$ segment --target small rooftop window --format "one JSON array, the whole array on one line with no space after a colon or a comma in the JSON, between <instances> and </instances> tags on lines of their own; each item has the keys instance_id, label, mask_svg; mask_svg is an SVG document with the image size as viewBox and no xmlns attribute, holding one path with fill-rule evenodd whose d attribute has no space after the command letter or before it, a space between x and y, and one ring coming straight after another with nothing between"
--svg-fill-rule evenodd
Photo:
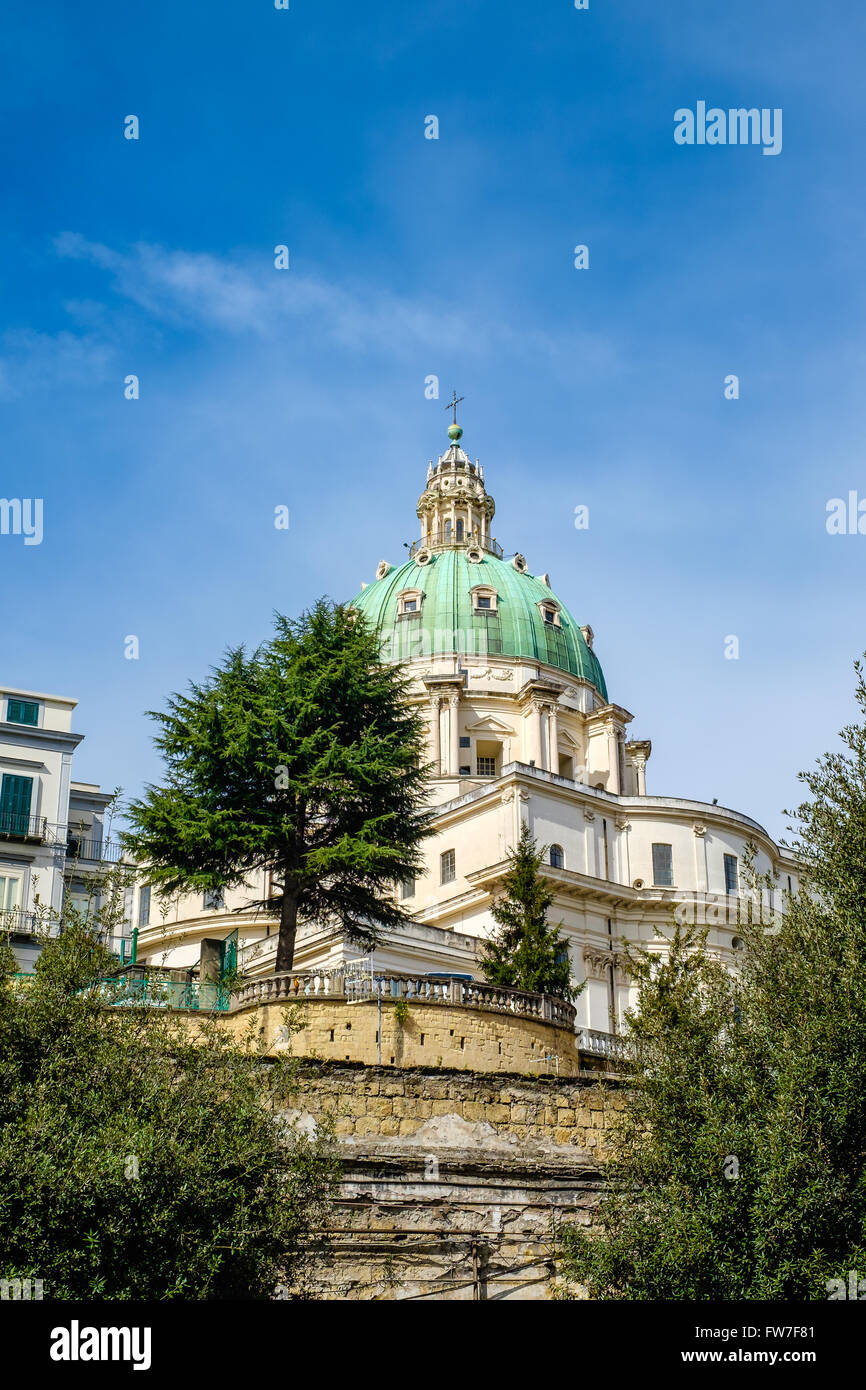
<instances>
[{"instance_id":1,"label":"small rooftop window","mask_svg":"<svg viewBox=\"0 0 866 1390\"><path fill-rule=\"evenodd\" d=\"M7 722L37 727L39 719L39 702L8 698L7 703Z\"/></svg>"}]
</instances>

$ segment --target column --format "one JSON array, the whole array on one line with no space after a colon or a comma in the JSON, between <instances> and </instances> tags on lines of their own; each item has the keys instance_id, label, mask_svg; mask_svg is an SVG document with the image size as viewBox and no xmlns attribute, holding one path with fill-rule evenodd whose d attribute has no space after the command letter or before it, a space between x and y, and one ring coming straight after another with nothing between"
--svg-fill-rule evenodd
<instances>
[{"instance_id":1,"label":"column","mask_svg":"<svg viewBox=\"0 0 866 1390\"><path fill-rule=\"evenodd\" d=\"M629 834L631 827L630 821L624 816L618 816L615 823L617 829L620 833L618 846L619 852L618 857L621 883L626 884L631 884L630 855Z\"/></svg>"},{"instance_id":2,"label":"column","mask_svg":"<svg viewBox=\"0 0 866 1390\"><path fill-rule=\"evenodd\" d=\"M585 825L585 843L586 873L592 877L599 877L597 847L595 828L595 813L590 809L584 808L583 813Z\"/></svg>"},{"instance_id":3,"label":"column","mask_svg":"<svg viewBox=\"0 0 866 1390\"><path fill-rule=\"evenodd\" d=\"M514 847L513 826L513 808L514 792L510 790L502 794L500 800L503 811L502 824L499 834L499 859L505 859L507 852Z\"/></svg>"},{"instance_id":4,"label":"column","mask_svg":"<svg viewBox=\"0 0 866 1390\"><path fill-rule=\"evenodd\" d=\"M432 761L434 765L434 772L437 777L442 774L441 745L441 729L440 716L441 700L437 695L431 698L431 741Z\"/></svg>"},{"instance_id":5,"label":"column","mask_svg":"<svg viewBox=\"0 0 866 1390\"><path fill-rule=\"evenodd\" d=\"M534 748L533 753L536 765L540 768L544 766L542 712L541 703L533 702L532 708L533 738Z\"/></svg>"},{"instance_id":6,"label":"column","mask_svg":"<svg viewBox=\"0 0 866 1390\"><path fill-rule=\"evenodd\" d=\"M696 822L693 826L693 831L695 838L695 854L694 858L695 870L695 888L698 893L706 894L708 890L708 880L706 842L706 826Z\"/></svg>"},{"instance_id":7,"label":"column","mask_svg":"<svg viewBox=\"0 0 866 1390\"><path fill-rule=\"evenodd\" d=\"M554 703L549 707L548 722L548 747L549 769L552 773L559 775L558 735L558 706Z\"/></svg>"},{"instance_id":8,"label":"column","mask_svg":"<svg viewBox=\"0 0 866 1390\"><path fill-rule=\"evenodd\" d=\"M450 766L449 771L452 776L459 777L459 695L452 695L449 700L450 710Z\"/></svg>"},{"instance_id":9,"label":"column","mask_svg":"<svg viewBox=\"0 0 866 1390\"><path fill-rule=\"evenodd\" d=\"M606 725L608 748L609 775L608 784L608 790L614 794L619 795L621 791L619 769L619 744L616 727L612 721Z\"/></svg>"}]
</instances>

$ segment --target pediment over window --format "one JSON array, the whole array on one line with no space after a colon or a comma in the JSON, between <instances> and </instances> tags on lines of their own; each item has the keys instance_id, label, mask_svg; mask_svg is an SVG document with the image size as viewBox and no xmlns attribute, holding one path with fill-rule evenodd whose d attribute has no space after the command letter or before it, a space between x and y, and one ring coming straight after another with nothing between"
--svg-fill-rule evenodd
<instances>
[{"instance_id":1,"label":"pediment over window","mask_svg":"<svg viewBox=\"0 0 866 1390\"><path fill-rule=\"evenodd\" d=\"M488 585L477 585L470 590L474 612L497 612L498 595L496 589Z\"/></svg>"},{"instance_id":2,"label":"pediment over window","mask_svg":"<svg viewBox=\"0 0 866 1390\"><path fill-rule=\"evenodd\" d=\"M402 590L397 596L398 608L398 617L407 617L420 614L424 598L424 591L416 588Z\"/></svg>"},{"instance_id":3,"label":"pediment over window","mask_svg":"<svg viewBox=\"0 0 866 1390\"><path fill-rule=\"evenodd\" d=\"M470 725L466 725L467 732L472 733L493 733L514 735L515 731L513 727L508 725L493 717L488 717Z\"/></svg>"}]
</instances>

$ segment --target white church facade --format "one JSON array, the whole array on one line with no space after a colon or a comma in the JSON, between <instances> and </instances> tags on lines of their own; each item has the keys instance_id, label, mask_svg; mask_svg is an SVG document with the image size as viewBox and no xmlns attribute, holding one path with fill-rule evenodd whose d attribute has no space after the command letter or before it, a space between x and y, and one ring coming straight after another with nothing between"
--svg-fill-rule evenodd
<instances>
[{"instance_id":1,"label":"white church facade","mask_svg":"<svg viewBox=\"0 0 866 1390\"><path fill-rule=\"evenodd\" d=\"M412 681L410 696L426 717L435 814L421 876L394 887L414 921L384 938L373 954L373 968L410 974L450 972L483 978L477 947L493 926L490 909L523 823L546 850L545 872L556 894L550 920L560 922L569 942L573 981L587 984L576 1001L578 1025L615 1032L634 992L623 954L626 942L664 953L674 919L707 925L709 949L729 963L735 958L741 921L751 912L770 918L797 883L797 865L756 821L734 810L686 798L650 795L647 785L651 742L629 738L630 712L609 697L590 625L576 621L546 574L532 575L522 554L505 555L490 531L495 509L481 466L464 452L456 418L447 450L429 467L417 510L421 534L399 567L380 561L375 578L352 602L380 633L383 660L405 661ZM163 906L144 884L137 886L134 906L140 962L178 967L197 965L203 939L224 938L237 929L240 965L251 976L273 972L277 924L247 904L268 895L267 885L251 882L248 890L184 897ZM299 973L334 970L359 957L359 949L333 929L307 921L299 929L295 963ZM743 870L753 856L755 871L769 883L757 903L746 887Z\"/></svg>"}]
</instances>

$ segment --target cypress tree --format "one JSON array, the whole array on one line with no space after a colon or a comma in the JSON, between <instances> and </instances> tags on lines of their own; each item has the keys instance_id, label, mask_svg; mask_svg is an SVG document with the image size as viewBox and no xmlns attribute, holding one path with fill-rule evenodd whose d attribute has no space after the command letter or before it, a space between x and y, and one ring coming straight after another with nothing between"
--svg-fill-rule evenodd
<instances>
[{"instance_id":1,"label":"cypress tree","mask_svg":"<svg viewBox=\"0 0 866 1390\"><path fill-rule=\"evenodd\" d=\"M528 829L524 824L516 847L508 856L510 866L503 880L503 894L490 908L498 929L482 944L482 963L488 982L534 992L551 994L567 1000L572 998L568 944L559 927L548 925L547 916L555 895L539 873L544 857L544 848L538 849Z\"/></svg>"}]
</instances>

